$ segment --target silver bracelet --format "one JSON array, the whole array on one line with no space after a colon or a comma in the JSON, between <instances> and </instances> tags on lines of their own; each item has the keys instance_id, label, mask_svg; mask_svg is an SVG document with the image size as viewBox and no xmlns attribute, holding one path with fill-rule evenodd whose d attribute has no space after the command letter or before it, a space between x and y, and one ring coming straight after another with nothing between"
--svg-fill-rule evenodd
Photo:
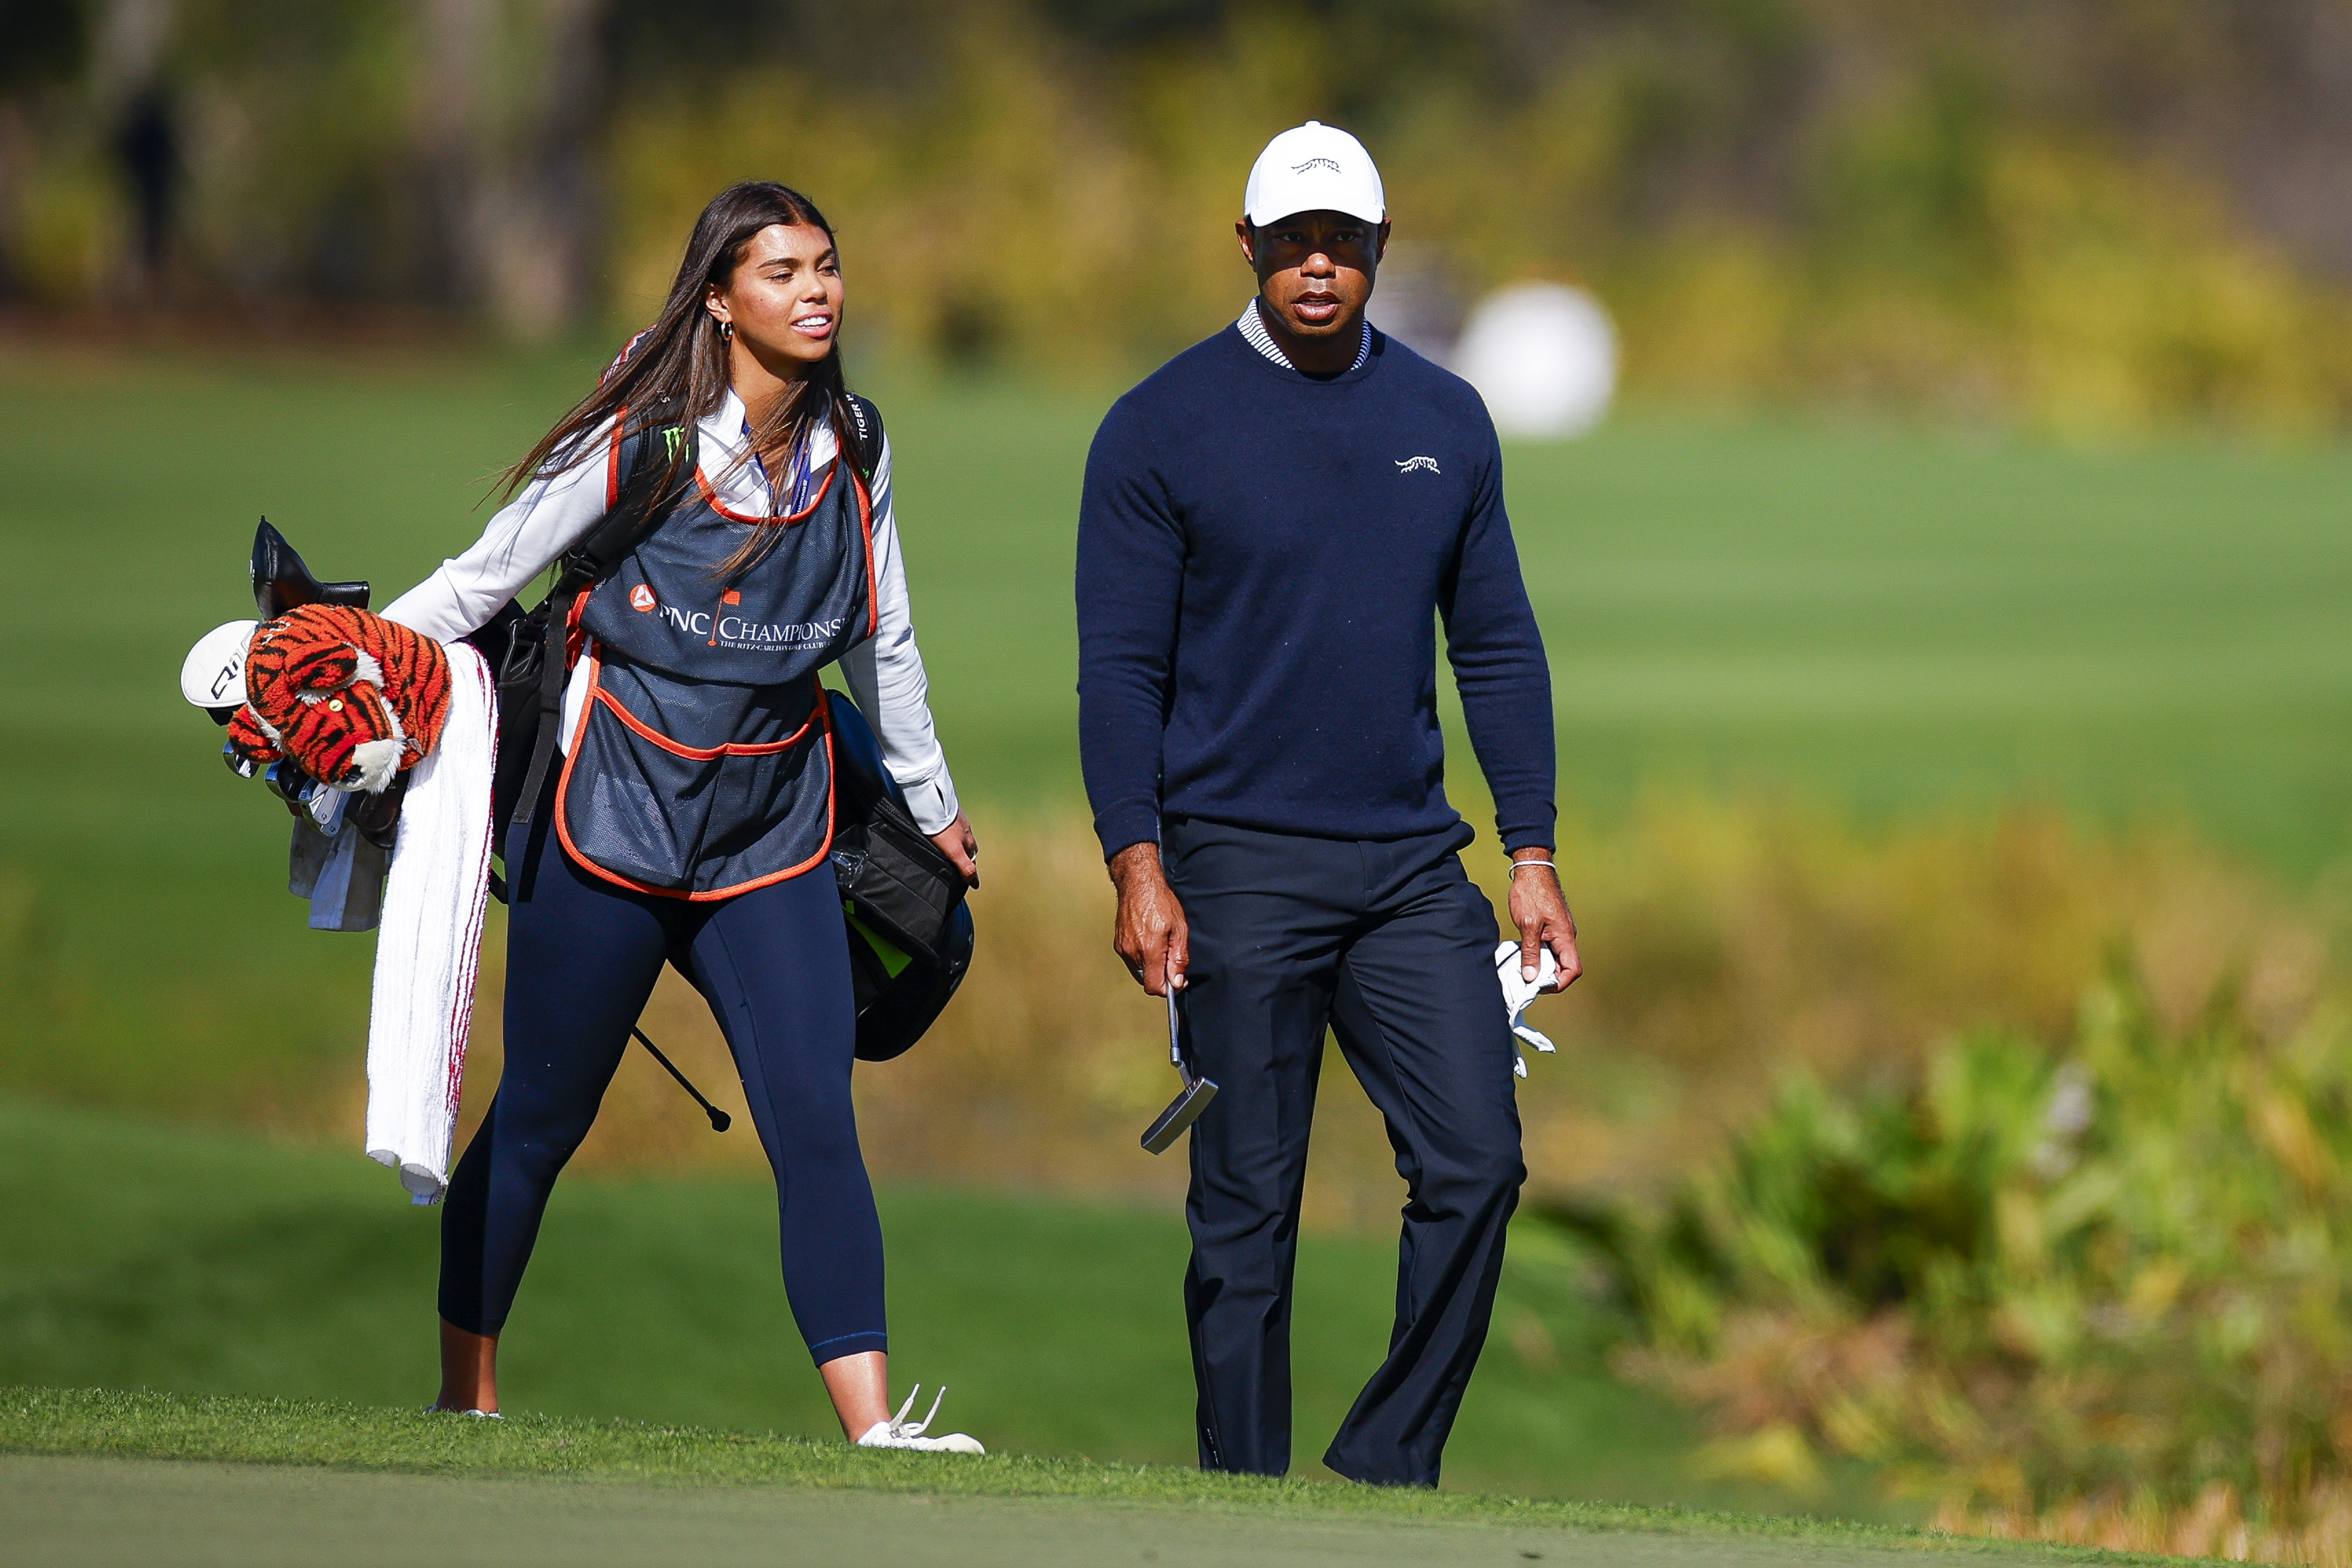
<instances>
[{"instance_id":1,"label":"silver bracelet","mask_svg":"<svg viewBox=\"0 0 2352 1568\"><path fill-rule=\"evenodd\" d=\"M1556 869L1554 862L1549 859L1528 858L1511 861L1511 874L1515 874L1517 869L1523 867L1540 867Z\"/></svg>"}]
</instances>

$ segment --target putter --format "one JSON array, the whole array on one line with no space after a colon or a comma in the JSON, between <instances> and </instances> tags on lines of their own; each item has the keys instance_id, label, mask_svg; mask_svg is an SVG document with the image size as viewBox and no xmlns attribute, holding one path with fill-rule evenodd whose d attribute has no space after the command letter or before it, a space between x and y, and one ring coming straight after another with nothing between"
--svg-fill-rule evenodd
<instances>
[{"instance_id":1,"label":"putter","mask_svg":"<svg viewBox=\"0 0 2352 1568\"><path fill-rule=\"evenodd\" d=\"M1176 989L1171 986L1167 992L1171 1058L1184 1084L1182 1091L1143 1134L1141 1147L1153 1155L1163 1153L1199 1117L1219 1091L1217 1083L1194 1074L1187 1063L1181 1045Z\"/></svg>"}]
</instances>

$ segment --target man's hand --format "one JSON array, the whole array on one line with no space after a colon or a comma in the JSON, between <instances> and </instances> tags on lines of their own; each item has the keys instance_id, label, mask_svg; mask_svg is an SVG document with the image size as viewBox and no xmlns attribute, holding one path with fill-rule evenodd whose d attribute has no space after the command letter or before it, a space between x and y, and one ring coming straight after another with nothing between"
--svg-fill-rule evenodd
<instances>
[{"instance_id":1,"label":"man's hand","mask_svg":"<svg viewBox=\"0 0 2352 1568\"><path fill-rule=\"evenodd\" d=\"M1558 963L1558 982L1548 992L1564 991L1582 972L1577 947L1577 929L1554 869L1544 863L1512 871L1508 910L1520 935L1523 979L1533 980L1538 974L1540 949L1549 946ZM1525 861L1549 862L1553 857L1551 849L1529 847L1514 852L1514 867Z\"/></svg>"},{"instance_id":2,"label":"man's hand","mask_svg":"<svg viewBox=\"0 0 2352 1568\"><path fill-rule=\"evenodd\" d=\"M965 816L960 812L952 823L939 833L929 836L932 841L950 859L970 888L977 889L981 883L976 865L977 854L976 839Z\"/></svg>"},{"instance_id":3,"label":"man's hand","mask_svg":"<svg viewBox=\"0 0 2352 1568\"><path fill-rule=\"evenodd\" d=\"M1121 850L1110 861L1109 873L1119 895L1113 945L1132 974L1149 994L1157 996L1182 988L1189 962L1189 926L1180 902L1165 879L1157 844L1139 843Z\"/></svg>"}]
</instances>

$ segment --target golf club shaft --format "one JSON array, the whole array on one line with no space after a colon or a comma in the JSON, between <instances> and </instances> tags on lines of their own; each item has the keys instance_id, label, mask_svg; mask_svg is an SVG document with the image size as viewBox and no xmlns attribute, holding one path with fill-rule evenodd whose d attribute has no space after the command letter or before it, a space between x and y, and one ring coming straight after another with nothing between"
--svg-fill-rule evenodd
<instances>
[{"instance_id":1,"label":"golf club shaft","mask_svg":"<svg viewBox=\"0 0 2352 1568\"><path fill-rule=\"evenodd\" d=\"M715 1107L638 1026L632 1025L631 1034L707 1113L714 1131L724 1132L732 1120L728 1114Z\"/></svg>"}]
</instances>

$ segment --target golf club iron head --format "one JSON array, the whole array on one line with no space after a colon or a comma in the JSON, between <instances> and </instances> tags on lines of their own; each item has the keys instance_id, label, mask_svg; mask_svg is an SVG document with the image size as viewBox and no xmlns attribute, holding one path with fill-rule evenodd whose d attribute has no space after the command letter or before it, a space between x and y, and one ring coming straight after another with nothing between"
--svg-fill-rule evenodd
<instances>
[{"instance_id":1,"label":"golf club iron head","mask_svg":"<svg viewBox=\"0 0 2352 1568\"><path fill-rule=\"evenodd\" d=\"M1181 1044L1175 988L1171 987L1167 995L1170 1026L1171 1058L1183 1081L1184 1089L1144 1133L1140 1146L1154 1156L1167 1151L1186 1130L1190 1128L1217 1094L1219 1086L1212 1080L1195 1076L1184 1060Z\"/></svg>"}]
</instances>

